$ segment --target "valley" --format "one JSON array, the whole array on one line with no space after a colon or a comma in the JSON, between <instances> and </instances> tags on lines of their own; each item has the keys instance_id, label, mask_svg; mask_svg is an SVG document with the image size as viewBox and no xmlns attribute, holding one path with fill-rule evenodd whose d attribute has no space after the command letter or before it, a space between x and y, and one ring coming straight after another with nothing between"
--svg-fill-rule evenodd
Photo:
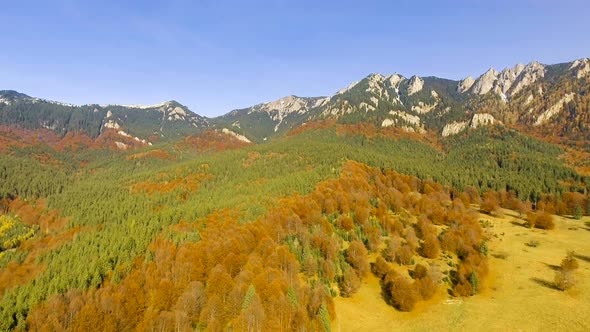
<instances>
[{"instance_id":1,"label":"valley","mask_svg":"<svg viewBox=\"0 0 590 332\"><path fill-rule=\"evenodd\" d=\"M0 330L69 331L203 331L346 331L496 330L589 329L583 314L590 309L589 259L590 213L588 162L590 131L588 58L550 66L534 62L458 81L432 77L372 74L330 96L306 98L291 96L206 119L174 100L154 105L75 105L45 100L10 90L0 91Z\"/></svg>"}]
</instances>

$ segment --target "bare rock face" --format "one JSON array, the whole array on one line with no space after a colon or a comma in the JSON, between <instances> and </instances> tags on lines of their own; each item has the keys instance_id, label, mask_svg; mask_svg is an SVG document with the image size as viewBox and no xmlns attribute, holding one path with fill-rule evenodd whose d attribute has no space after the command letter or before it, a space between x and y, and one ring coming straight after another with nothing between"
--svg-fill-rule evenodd
<instances>
[{"instance_id":1,"label":"bare rock face","mask_svg":"<svg viewBox=\"0 0 590 332\"><path fill-rule=\"evenodd\" d=\"M431 95L435 100L436 101L432 104L428 104L421 101L411 107L411 110L419 114L425 114L430 112L435 109L438 105L440 100L440 98L437 92L433 90L431 90Z\"/></svg>"},{"instance_id":2,"label":"bare rock face","mask_svg":"<svg viewBox=\"0 0 590 332\"><path fill-rule=\"evenodd\" d=\"M574 61L570 69L576 70L576 75L577 79L580 79L587 76L590 72L590 59L586 58L585 58Z\"/></svg>"},{"instance_id":3,"label":"bare rock face","mask_svg":"<svg viewBox=\"0 0 590 332\"><path fill-rule=\"evenodd\" d=\"M548 109L541 114L537 119L534 124L534 126L538 126L543 124L547 122L550 118L562 111L565 104L566 104L574 99L575 93L572 92L565 95L556 103Z\"/></svg>"},{"instance_id":4,"label":"bare rock face","mask_svg":"<svg viewBox=\"0 0 590 332\"><path fill-rule=\"evenodd\" d=\"M384 121L383 119L381 126L383 127L387 127L395 125L395 121L391 119L385 119Z\"/></svg>"},{"instance_id":5,"label":"bare rock face","mask_svg":"<svg viewBox=\"0 0 590 332\"><path fill-rule=\"evenodd\" d=\"M518 64L511 68L507 68L498 73L498 72L491 68L472 83L468 78L461 82L458 87L458 91L463 92L470 91L475 94L483 95L488 93L493 92L500 96L506 102L508 102L509 97L517 94L524 88L532 84L537 81L545 75L545 66L535 61L526 65ZM590 73L590 64L588 70Z\"/></svg>"},{"instance_id":6,"label":"bare rock face","mask_svg":"<svg viewBox=\"0 0 590 332\"><path fill-rule=\"evenodd\" d=\"M234 132L226 128L223 128L222 131L224 134L229 135L239 140L247 143L251 143L251 141L249 139L242 135Z\"/></svg>"},{"instance_id":7,"label":"bare rock face","mask_svg":"<svg viewBox=\"0 0 590 332\"><path fill-rule=\"evenodd\" d=\"M443 128L442 135L444 137L448 137L448 136L457 134L467 128L467 122L463 121L464 122L455 122L449 123Z\"/></svg>"},{"instance_id":8,"label":"bare rock face","mask_svg":"<svg viewBox=\"0 0 590 332\"><path fill-rule=\"evenodd\" d=\"M397 74L393 74L385 78L385 79L389 81L392 86L397 87L399 86L399 83L405 79L404 77L396 73Z\"/></svg>"},{"instance_id":9,"label":"bare rock face","mask_svg":"<svg viewBox=\"0 0 590 332\"><path fill-rule=\"evenodd\" d=\"M293 96L289 96L267 103L257 105L253 107L253 111L264 112L268 113L274 110L278 111L283 114L287 113L296 112L306 108L306 101L300 98Z\"/></svg>"},{"instance_id":10,"label":"bare rock face","mask_svg":"<svg viewBox=\"0 0 590 332\"><path fill-rule=\"evenodd\" d=\"M502 94L506 95L513 84L517 79L517 78L521 73L526 66L523 64L518 64L512 68L507 68L501 71L498 77L498 79L495 85L494 90L497 94Z\"/></svg>"},{"instance_id":11,"label":"bare rock face","mask_svg":"<svg viewBox=\"0 0 590 332\"><path fill-rule=\"evenodd\" d=\"M368 92L381 96L386 92L383 84L385 79L385 77L380 74L373 74L368 77L368 87L365 92Z\"/></svg>"},{"instance_id":12,"label":"bare rock face","mask_svg":"<svg viewBox=\"0 0 590 332\"><path fill-rule=\"evenodd\" d=\"M472 93L482 95L486 94L492 90L496 81L498 77L498 72L492 68L491 68L478 78L474 83L472 89Z\"/></svg>"},{"instance_id":13,"label":"bare rock face","mask_svg":"<svg viewBox=\"0 0 590 332\"><path fill-rule=\"evenodd\" d=\"M306 112L311 108L326 102L324 98L316 100L311 100L291 95L274 101L253 106L249 112L260 112L267 113L272 120L276 122L275 131L277 131L285 118L292 113L297 113L302 114Z\"/></svg>"},{"instance_id":14,"label":"bare rock face","mask_svg":"<svg viewBox=\"0 0 590 332\"><path fill-rule=\"evenodd\" d=\"M169 108L168 111L168 120L184 120L187 115L186 111L184 110L180 107L175 107L173 108Z\"/></svg>"},{"instance_id":15,"label":"bare rock face","mask_svg":"<svg viewBox=\"0 0 590 332\"><path fill-rule=\"evenodd\" d=\"M409 83L408 90L407 88L408 95L411 95L418 92L422 90L424 83L423 79L417 76L413 76L410 80Z\"/></svg>"},{"instance_id":16,"label":"bare rock face","mask_svg":"<svg viewBox=\"0 0 590 332\"><path fill-rule=\"evenodd\" d=\"M389 112L390 117L382 121L381 126L384 127L396 126L406 131L411 132L417 132L424 133L425 131L421 119L417 116L401 111L396 110Z\"/></svg>"},{"instance_id":17,"label":"bare rock face","mask_svg":"<svg viewBox=\"0 0 590 332\"><path fill-rule=\"evenodd\" d=\"M474 77L468 76L458 84L457 91L461 93L463 93L467 91L472 87L475 82L475 79L472 78Z\"/></svg>"},{"instance_id":18,"label":"bare rock face","mask_svg":"<svg viewBox=\"0 0 590 332\"><path fill-rule=\"evenodd\" d=\"M532 84L541 78L545 76L545 66L536 61L534 61L525 66L519 75L517 79L512 86L511 95L515 95L519 93L523 88Z\"/></svg>"},{"instance_id":19,"label":"bare rock face","mask_svg":"<svg viewBox=\"0 0 590 332\"><path fill-rule=\"evenodd\" d=\"M490 114L486 113L480 113L474 115L470 123L470 127L474 129L478 127L488 125L492 125L497 122L494 117Z\"/></svg>"},{"instance_id":20,"label":"bare rock face","mask_svg":"<svg viewBox=\"0 0 590 332\"><path fill-rule=\"evenodd\" d=\"M443 129L441 135L444 137L457 134L469 128L474 129L483 126L492 125L499 122L492 115L488 113L479 113L474 115L470 121L454 122L448 123Z\"/></svg>"},{"instance_id":21,"label":"bare rock face","mask_svg":"<svg viewBox=\"0 0 590 332\"><path fill-rule=\"evenodd\" d=\"M103 128L116 129L118 129L122 127L116 121L110 120L105 123L104 122Z\"/></svg>"}]
</instances>

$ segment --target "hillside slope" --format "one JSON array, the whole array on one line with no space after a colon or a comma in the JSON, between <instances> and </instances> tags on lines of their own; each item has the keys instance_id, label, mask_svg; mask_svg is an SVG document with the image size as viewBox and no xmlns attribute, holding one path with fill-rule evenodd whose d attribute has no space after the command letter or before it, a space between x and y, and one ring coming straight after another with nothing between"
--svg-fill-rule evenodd
<instances>
[{"instance_id":1,"label":"hillside slope","mask_svg":"<svg viewBox=\"0 0 590 332\"><path fill-rule=\"evenodd\" d=\"M109 129L117 131L123 136L129 135L147 142L154 142L159 140L176 139L186 135L197 133L208 127L208 120L192 112L186 107L174 101L165 102L160 104L144 106L140 105L84 105L80 106L34 98L24 94L8 90L0 91L0 124L30 129L48 129L54 131L63 136L69 133L81 132L94 139Z\"/></svg>"}]
</instances>

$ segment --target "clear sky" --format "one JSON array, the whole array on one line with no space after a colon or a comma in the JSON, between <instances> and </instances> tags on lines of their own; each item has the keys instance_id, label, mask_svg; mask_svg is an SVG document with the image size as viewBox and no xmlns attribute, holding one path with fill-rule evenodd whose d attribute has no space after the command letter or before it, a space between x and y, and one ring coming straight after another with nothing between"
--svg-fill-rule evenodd
<instances>
[{"instance_id":1,"label":"clear sky","mask_svg":"<svg viewBox=\"0 0 590 332\"><path fill-rule=\"evenodd\" d=\"M0 89L12 89L37 97L79 104L91 103L150 104L173 99L186 105L199 114L211 116L292 94L303 96L328 95L372 72L444 77L454 79L479 75L490 67L500 69L521 62L559 63L590 56L590 0L481 1L477 0L433 1L330 1L284 0L130 1L20 0L1 2L0 7Z\"/></svg>"}]
</instances>

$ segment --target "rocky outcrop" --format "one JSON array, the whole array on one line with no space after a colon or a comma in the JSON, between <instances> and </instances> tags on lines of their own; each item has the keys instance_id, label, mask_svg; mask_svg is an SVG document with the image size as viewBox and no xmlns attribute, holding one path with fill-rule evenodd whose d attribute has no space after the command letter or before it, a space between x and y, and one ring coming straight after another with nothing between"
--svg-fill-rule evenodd
<instances>
[{"instance_id":1,"label":"rocky outcrop","mask_svg":"<svg viewBox=\"0 0 590 332\"><path fill-rule=\"evenodd\" d=\"M223 128L222 131L223 133L231 136L239 140L247 143L251 143L251 141L249 139L242 135L234 132L226 128Z\"/></svg>"},{"instance_id":2,"label":"rocky outcrop","mask_svg":"<svg viewBox=\"0 0 590 332\"><path fill-rule=\"evenodd\" d=\"M384 89L383 84L385 77L379 74L372 74L367 77L368 83L368 88L364 91L368 92L381 96L383 93Z\"/></svg>"},{"instance_id":3,"label":"rocky outcrop","mask_svg":"<svg viewBox=\"0 0 590 332\"><path fill-rule=\"evenodd\" d=\"M382 121L381 125L382 127L397 126L407 131L412 132L423 132L425 131L421 123L421 120L418 116L412 115L402 111L390 111L389 114L393 118L388 118Z\"/></svg>"},{"instance_id":4,"label":"rocky outcrop","mask_svg":"<svg viewBox=\"0 0 590 332\"><path fill-rule=\"evenodd\" d=\"M506 95L514 83L525 67L525 64L518 64L512 68L507 68L501 71L498 76L494 88L494 92L500 95L502 94Z\"/></svg>"},{"instance_id":5,"label":"rocky outcrop","mask_svg":"<svg viewBox=\"0 0 590 332\"><path fill-rule=\"evenodd\" d=\"M435 109L438 105L440 100L439 96L437 92L433 90L431 90L431 95L435 100L436 101L432 104L427 104L421 101L411 107L412 111L413 111L420 114L425 114L430 112Z\"/></svg>"},{"instance_id":6,"label":"rocky outcrop","mask_svg":"<svg viewBox=\"0 0 590 332\"><path fill-rule=\"evenodd\" d=\"M473 77L469 76L463 80L458 84L457 91L461 93L463 93L467 91L472 87L475 82L475 78L474 80Z\"/></svg>"},{"instance_id":7,"label":"rocky outcrop","mask_svg":"<svg viewBox=\"0 0 590 332\"><path fill-rule=\"evenodd\" d=\"M492 124L501 123L495 119L491 114L485 113L479 113L474 115L470 121L454 122L448 123L443 129L441 135L444 137L446 137L457 134L469 128L475 129L481 126L494 125Z\"/></svg>"},{"instance_id":8,"label":"rocky outcrop","mask_svg":"<svg viewBox=\"0 0 590 332\"><path fill-rule=\"evenodd\" d=\"M482 75L475 81L471 90L472 93L481 95L486 94L492 90L497 79L498 72L492 68L491 68Z\"/></svg>"},{"instance_id":9,"label":"rocky outcrop","mask_svg":"<svg viewBox=\"0 0 590 332\"><path fill-rule=\"evenodd\" d=\"M291 95L271 102L258 104L249 109L248 114L259 112L267 113L271 119L276 123L274 130L277 131L285 118L293 113L303 114L309 111L311 108L320 106L326 102L326 98L303 98Z\"/></svg>"},{"instance_id":10,"label":"rocky outcrop","mask_svg":"<svg viewBox=\"0 0 590 332\"><path fill-rule=\"evenodd\" d=\"M590 59L586 58L585 58L574 61L573 63L570 67L571 70L576 70L576 75L577 79L580 79L587 76L590 72Z\"/></svg>"},{"instance_id":11,"label":"rocky outcrop","mask_svg":"<svg viewBox=\"0 0 590 332\"><path fill-rule=\"evenodd\" d=\"M416 126L420 126L421 125L421 121L419 117L414 115L409 114L405 112L399 111L390 111L389 114L398 117L409 124Z\"/></svg>"},{"instance_id":12,"label":"rocky outcrop","mask_svg":"<svg viewBox=\"0 0 590 332\"><path fill-rule=\"evenodd\" d=\"M103 128L114 129L118 129L122 127L116 122L112 120L110 120L105 123L104 122Z\"/></svg>"},{"instance_id":13,"label":"rocky outcrop","mask_svg":"<svg viewBox=\"0 0 590 332\"><path fill-rule=\"evenodd\" d=\"M294 112L298 112L303 110L307 110L308 103L305 99L294 96L291 95L271 102L256 105L252 108L251 112L264 112L269 113L273 111L279 111L278 117L281 118L285 115Z\"/></svg>"},{"instance_id":14,"label":"rocky outcrop","mask_svg":"<svg viewBox=\"0 0 590 332\"><path fill-rule=\"evenodd\" d=\"M168 115L167 119L170 121L175 120L185 120L185 118L187 115L186 111L180 107L177 106L173 108L172 107L168 109Z\"/></svg>"},{"instance_id":15,"label":"rocky outcrop","mask_svg":"<svg viewBox=\"0 0 590 332\"><path fill-rule=\"evenodd\" d=\"M444 127L441 135L444 137L448 137L448 136L457 134L461 132L467 128L467 123L468 122L465 121L461 122L455 122L449 123Z\"/></svg>"},{"instance_id":16,"label":"rocky outcrop","mask_svg":"<svg viewBox=\"0 0 590 332\"><path fill-rule=\"evenodd\" d=\"M493 91L507 103L509 98L517 94L526 87L537 81L545 75L545 66L535 61L526 65L518 64L511 68L507 68L498 73L498 72L491 68L478 78L475 82L471 83L471 80L466 79L459 83L458 91L462 93L468 91L475 94L483 95ZM471 84L471 88L467 87Z\"/></svg>"},{"instance_id":17,"label":"rocky outcrop","mask_svg":"<svg viewBox=\"0 0 590 332\"><path fill-rule=\"evenodd\" d=\"M496 121L494 117L490 114L486 113L478 113L480 114L475 114L470 122L470 127L474 129L481 126L489 125L493 125Z\"/></svg>"},{"instance_id":18,"label":"rocky outcrop","mask_svg":"<svg viewBox=\"0 0 590 332\"><path fill-rule=\"evenodd\" d=\"M547 122L550 118L557 114L563 109L564 105L573 100L575 93L572 92L565 95L556 103L548 109L541 114L537 119L534 124L534 126L538 126L543 124Z\"/></svg>"},{"instance_id":19,"label":"rocky outcrop","mask_svg":"<svg viewBox=\"0 0 590 332\"><path fill-rule=\"evenodd\" d=\"M545 66L536 61L533 61L526 66L518 76L517 79L512 86L510 93L511 95L515 95L519 93L523 88L532 84L537 81L545 75Z\"/></svg>"},{"instance_id":20,"label":"rocky outcrop","mask_svg":"<svg viewBox=\"0 0 590 332\"><path fill-rule=\"evenodd\" d=\"M407 91L408 95L412 95L422 90L424 83L423 79L417 76L414 76L410 79Z\"/></svg>"},{"instance_id":21,"label":"rocky outcrop","mask_svg":"<svg viewBox=\"0 0 590 332\"><path fill-rule=\"evenodd\" d=\"M411 109L413 109L411 110L420 114L425 114L430 112L438 105L438 101L434 104L425 104L424 102L420 101L417 105L413 105Z\"/></svg>"},{"instance_id":22,"label":"rocky outcrop","mask_svg":"<svg viewBox=\"0 0 590 332\"><path fill-rule=\"evenodd\" d=\"M386 119L382 121L381 127L387 127L395 125L395 121L391 119Z\"/></svg>"},{"instance_id":23,"label":"rocky outcrop","mask_svg":"<svg viewBox=\"0 0 590 332\"><path fill-rule=\"evenodd\" d=\"M396 73L397 74L393 74L385 78L393 87L398 87L400 82L404 80L405 78L402 76Z\"/></svg>"}]
</instances>

